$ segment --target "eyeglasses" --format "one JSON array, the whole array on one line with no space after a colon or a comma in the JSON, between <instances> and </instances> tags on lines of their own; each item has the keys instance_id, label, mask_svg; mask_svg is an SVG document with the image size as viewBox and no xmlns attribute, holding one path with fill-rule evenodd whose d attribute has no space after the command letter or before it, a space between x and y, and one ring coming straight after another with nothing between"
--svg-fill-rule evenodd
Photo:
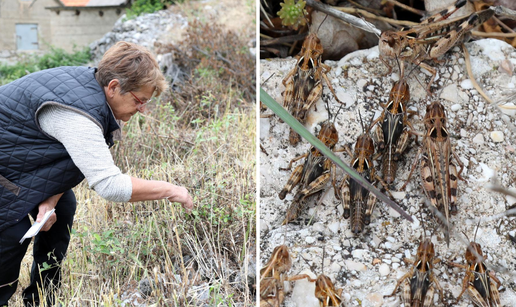
<instances>
[{"instance_id":1,"label":"eyeglasses","mask_svg":"<svg viewBox=\"0 0 516 307\"><path fill-rule=\"evenodd\" d=\"M146 101L141 101L135 94L130 91L128 92L136 99L138 103L137 102L137 107L139 111L143 111L140 109L143 109L145 106L150 100L150 99Z\"/></svg>"}]
</instances>

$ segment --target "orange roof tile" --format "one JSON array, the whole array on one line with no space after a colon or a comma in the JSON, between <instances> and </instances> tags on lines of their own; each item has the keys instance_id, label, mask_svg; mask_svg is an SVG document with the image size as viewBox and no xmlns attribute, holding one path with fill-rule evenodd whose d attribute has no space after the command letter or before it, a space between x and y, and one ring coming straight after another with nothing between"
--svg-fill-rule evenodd
<instances>
[{"instance_id":1,"label":"orange roof tile","mask_svg":"<svg viewBox=\"0 0 516 307\"><path fill-rule=\"evenodd\" d=\"M90 0L61 0L62 3L66 6L86 6Z\"/></svg>"}]
</instances>

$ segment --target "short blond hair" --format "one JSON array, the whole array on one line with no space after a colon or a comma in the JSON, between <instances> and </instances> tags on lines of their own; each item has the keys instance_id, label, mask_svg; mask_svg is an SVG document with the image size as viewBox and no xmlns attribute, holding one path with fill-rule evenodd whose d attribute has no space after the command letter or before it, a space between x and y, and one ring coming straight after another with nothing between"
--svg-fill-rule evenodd
<instances>
[{"instance_id":1,"label":"short blond hair","mask_svg":"<svg viewBox=\"0 0 516 307\"><path fill-rule=\"evenodd\" d=\"M98 70L96 74L96 79L102 87L106 86L114 79L119 79L122 94L132 91L139 91L142 87L150 85L154 87L155 95L158 96L169 87L153 54L146 48L130 42L120 41L110 48L106 52L98 65Z\"/></svg>"}]
</instances>

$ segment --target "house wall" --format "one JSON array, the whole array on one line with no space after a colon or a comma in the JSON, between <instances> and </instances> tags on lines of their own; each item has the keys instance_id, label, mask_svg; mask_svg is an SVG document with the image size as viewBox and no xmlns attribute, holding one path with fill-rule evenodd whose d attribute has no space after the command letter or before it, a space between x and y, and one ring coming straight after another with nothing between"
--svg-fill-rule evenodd
<instances>
[{"instance_id":1,"label":"house wall","mask_svg":"<svg viewBox=\"0 0 516 307\"><path fill-rule=\"evenodd\" d=\"M62 10L58 13L51 11L51 29L52 45L62 48L68 51L72 51L74 44L79 47L87 46L94 41L103 37L106 33L111 31L115 23L122 15L126 11L122 9L111 8L107 9L93 9L85 8L78 11L81 12L77 15L75 10Z\"/></svg>"},{"instance_id":2,"label":"house wall","mask_svg":"<svg viewBox=\"0 0 516 307\"><path fill-rule=\"evenodd\" d=\"M38 25L38 40L39 50L48 50L50 45L70 51L72 51L74 44L81 48L104 36L107 32L111 31L115 23L124 13L125 9L110 8L98 9L82 8L78 11L74 10L61 10L58 11L46 9L46 7L56 7L58 3L54 0L0 0L0 53L16 51L17 47L16 42L16 31L15 27L17 23L29 23Z\"/></svg>"},{"instance_id":3,"label":"house wall","mask_svg":"<svg viewBox=\"0 0 516 307\"><path fill-rule=\"evenodd\" d=\"M38 24L38 40L40 49L44 49L44 42L50 42L52 41L51 37L50 12L44 7L56 5L54 0L38 0L33 3L33 1L21 0L0 0L0 50L16 50L16 32L15 25L18 23L31 23Z\"/></svg>"}]
</instances>

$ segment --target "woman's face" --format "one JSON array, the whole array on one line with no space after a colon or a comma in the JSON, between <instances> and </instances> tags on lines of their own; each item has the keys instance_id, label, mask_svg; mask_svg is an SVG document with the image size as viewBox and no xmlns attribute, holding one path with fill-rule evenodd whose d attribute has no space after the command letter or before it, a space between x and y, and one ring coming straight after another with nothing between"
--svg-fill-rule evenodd
<instances>
[{"instance_id":1,"label":"woman's face","mask_svg":"<svg viewBox=\"0 0 516 307\"><path fill-rule=\"evenodd\" d=\"M145 103L151 98L154 92L154 86L145 86L137 90L121 94L121 88L118 80L114 79L104 88L108 104L111 108L116 119L127 122L132 116L138 112L143 112L145 107Z\"/></svg>"}]
</instances>

